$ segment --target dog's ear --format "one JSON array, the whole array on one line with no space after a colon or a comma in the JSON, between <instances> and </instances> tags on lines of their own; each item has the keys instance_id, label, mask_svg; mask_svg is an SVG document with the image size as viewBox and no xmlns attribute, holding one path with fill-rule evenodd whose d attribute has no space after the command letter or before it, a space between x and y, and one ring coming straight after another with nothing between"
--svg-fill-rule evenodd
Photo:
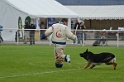
<instances>
[{"instance_id":1,"label":"dog's ear","mask_svg":"<svg viewBox=\"0 0 124 82\"><path fill-rule=\"evenodd\" d=\"M86 49L86 52L88 52L88 49Z\"/></svg>"}]
</instances>

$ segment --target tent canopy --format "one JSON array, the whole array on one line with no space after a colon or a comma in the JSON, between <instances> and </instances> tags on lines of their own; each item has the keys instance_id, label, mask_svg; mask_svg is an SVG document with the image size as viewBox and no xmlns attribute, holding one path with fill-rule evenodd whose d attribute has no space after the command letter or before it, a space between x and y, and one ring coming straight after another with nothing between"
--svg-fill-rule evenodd
<instances>
[{"instance_id":1,"label":"tent canopy","mask_svg":"<svg viewBox=\"0 0 124 82\"><path fill-rule=\"evenodd\" d=\"M59 3L57 1L53 0L6 0L6 2L10 5L23 12L28 14L29 16L42 17L55 17L53 18L57 17L61 18L60 17L62 18L65 17L69 17L67 18L72 17L77 17L77 14L72 11Z\"/></svg>"},{"instance_id":2,"label":"tent canopy","mask_svg":"<svg viewBox=\"0 0 124 82\"><path fill-rule=\"evenodd\" d=\"M35 20L38 27L38 18L74 18L78 16L76 13L62 5L56 1L54 0L0 0L0 25L4 26L3 27L2 36L4 40L14 40L15 36L15 33L16 31L19 27L18 19L21 18L22 22L22 25L21 25L21 22L19 26L23 26L25 23L24 22L26 17L29 16L34 19L34 22ZM21 27L21 29L22 28L24 27Z\"/></svg>"},{"instance_id":3,"label":"tent canopy","mask_svg":"<svg viewBox=\"0 0 124 82\"><path fill-rule=\"evenodd\" d=\"M18 26L18 18L21 17L23 25L24 25L25 18L28 16L30 16L30 17L35 19L38 18L75 18L79 16L76 13L62 5L56 1L54 0L0 0L0 18L3 20L0 20L0 24L5 28L17 28Z\"/></svg>"},{"instance_id":4,"label":"tent canopy","mask_svg":"<svg viewBox=\"0 0 124 82\"><path fill-rule=\"evenodd\" d=\"M72 10L78 14L80 18L85 19L124 19L124 6L122 5L112 5L108 6L67 6L68 8Z\"/></svg>"}]
</instances>

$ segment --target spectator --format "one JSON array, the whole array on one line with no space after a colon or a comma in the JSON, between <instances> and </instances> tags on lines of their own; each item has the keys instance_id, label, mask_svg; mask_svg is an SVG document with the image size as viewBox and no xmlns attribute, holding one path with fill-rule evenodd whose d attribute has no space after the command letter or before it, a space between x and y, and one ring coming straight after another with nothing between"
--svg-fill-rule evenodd
<instances>
[{"instance_id":1,"label":"spectator","mask_svg":"<svg viewBox=\"0 0 124 82\"><path fill-rule=\"evenodd\" d=\"M15 38L15 42L17 42L20 36L19 29L17 32L16 30Z\"/></svg>"},{"instance_id":2,"label":"spectator","mask_svg":"<svg viewBox=\"0 0 124 82\"><path fill-rule=\"evenodd\" d=\"M44 22L41 22L40 29L45 29L46 28ZM44 32L44 30L40 30L40 34L41 36Z\"/></svg>"},{"instance_id":3,"label":"spectator","mask_svg":"<svg viewBox=\"0 0 124 82\"><path fill-rule=\"evenodd\" d=\"M32 29L36 29L36 27L33 22L31 22L30 29L31 29L30 32L30 45L35 44L35 30Z\"/></svg>"},{"instance_id":4,"label":"spectator","mask_svg":"<svg viewBox=\"0 0 124 82\"><path fill-rule=\"evenodd\" d=\"M84 31L80 31L79 42L77 43L81 44L80 40L82 40L82 44L83 44L83 40L87 38L85 38L86 36L86 35ZM83 22L81 22L80 25L80 30L82 30L86 29L86 28ZM84 38L83 36L84 34Z\"/></svg>"},{"instance_id":5,"label":"spectator","mask_svg":"<svg viewBox=\"0 0 124 82\"><path fill-rule=\"evenodd\" d=\"M0 25L0 43L3 42L3 37L2 39L1 31L3 31L3 26Z\"/></svg>"},{"instance_id":6,"label":"spectator","mask_svg":"<svg viewBox=\"0 0 124 82\"><path fill-rule=\"evenodd\" d=\"M28 44L27 43L29 39L29 30L26 29L30 29L30 25L29 22L26 22L25 26L24 27L25 31L24 29L24 44Z\"/></svg>"},{"instance_id":7,"label":"spectator","mask_svg":"<svg viewBox=\"0 0 124 82\"><path fill-rule=\"evenodd\" d=\"M77 36L78 44L80 43L80 31L77 31L77 30L80 30L80 25L77 19L75 25L74 26L75 31L77 31L77 32L75 32ZM73 44L76 44L76 40L73 41ZM78 29L76 30L76 29Z\"/></svg>"}]
</instances>

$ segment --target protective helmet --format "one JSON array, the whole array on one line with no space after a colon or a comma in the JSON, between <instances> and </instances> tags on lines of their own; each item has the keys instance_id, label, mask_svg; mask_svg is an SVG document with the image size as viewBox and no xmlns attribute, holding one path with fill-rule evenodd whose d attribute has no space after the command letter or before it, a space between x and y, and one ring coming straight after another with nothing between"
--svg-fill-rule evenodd
<instances>
[{"instance_id":1,"label":"protective helmet","mask_svg":"<svg viewBox=\"0 0 124 82\"><path fill-rule=\"evenodd\" d=\"M61 63L55 63L56 68L62 68L63 64Z\"/></svg>"}]
</instances>

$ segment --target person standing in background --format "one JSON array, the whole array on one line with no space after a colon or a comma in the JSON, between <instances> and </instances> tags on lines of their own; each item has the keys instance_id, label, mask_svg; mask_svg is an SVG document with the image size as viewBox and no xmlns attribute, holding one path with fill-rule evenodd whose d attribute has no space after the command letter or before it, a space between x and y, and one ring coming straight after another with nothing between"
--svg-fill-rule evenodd
<instances>
[{"instance_id":1,"label":"person standing in background","mask_svg":"<svg viewBox=\"0 0 124 82\"><path fill-rule=\"evenodd\" d=\"M30 45L35 44L35 30L32 29L36 29L36 25L35 27L34 22L31 22L30 27L31 31L30 29Z\"/></svg>"},{"instance_id":2,"label":"person standing in background","mask_svg":"<svg viewBox=\"0 0 124 82\"><path fill-rule=\"evenodd\" d=\"M44 22L41 22L40 27L40 29L46 29ZM46 31L44 30L40 30L40 36Z\"/></svg>"},{"instance_id":3,"label":"person standing in background","mask_svg":"<svg viewBox=\"0 0 124 82\"><path fill-rule=\"evenodd\" d=\"M74 26L74 30L76 31L78 32L74 32L77 34L75 34L77 37L78 42L77 42L79 45L80 41L80 31L77 31L78 30L80 29L80 24L77 19ZM73 44L76 44L76 38L73 42Z\"/></svg>"},{"instance_id":4,"label":"person standing in background","mask_svg":"<svg viewBox=\"0 0 124 82\"><path fill-rule=\"evenodd\" d=\"M2 39L1 31L3 31L3 26L0 25L0 43L3 42L3 37Z\"/></svg>"},{"instance_id":5,"label":"person standing in background","mask_svg":"<svg viewBox=\"0 0 124 82\"><path fill-rule=\"evenodd\" d=\"M86 35L84 31L80 31L80 40L82 40L82 45L83 44L83 40L87 38L85 38L86 36ZM80 30L82 30L86 29L85 24L84 26L84 22L81 22L80 25ZM79 42L80 43L81 45L81 42Z\"/></svg>"},{"instance_id":6,"label":"person standing in background","mask_svg":"<svg viewBox=\"0 0 124 82\"><path fill-rule=\"evenodd\" d=\"M24 44L28 44L27 43L29 39L29 30L26 29L30 29L30 25L29 22L26 22L25 26L24 24L24 30L25 28L24 33Z\"/></svg>"}]
</instances>

